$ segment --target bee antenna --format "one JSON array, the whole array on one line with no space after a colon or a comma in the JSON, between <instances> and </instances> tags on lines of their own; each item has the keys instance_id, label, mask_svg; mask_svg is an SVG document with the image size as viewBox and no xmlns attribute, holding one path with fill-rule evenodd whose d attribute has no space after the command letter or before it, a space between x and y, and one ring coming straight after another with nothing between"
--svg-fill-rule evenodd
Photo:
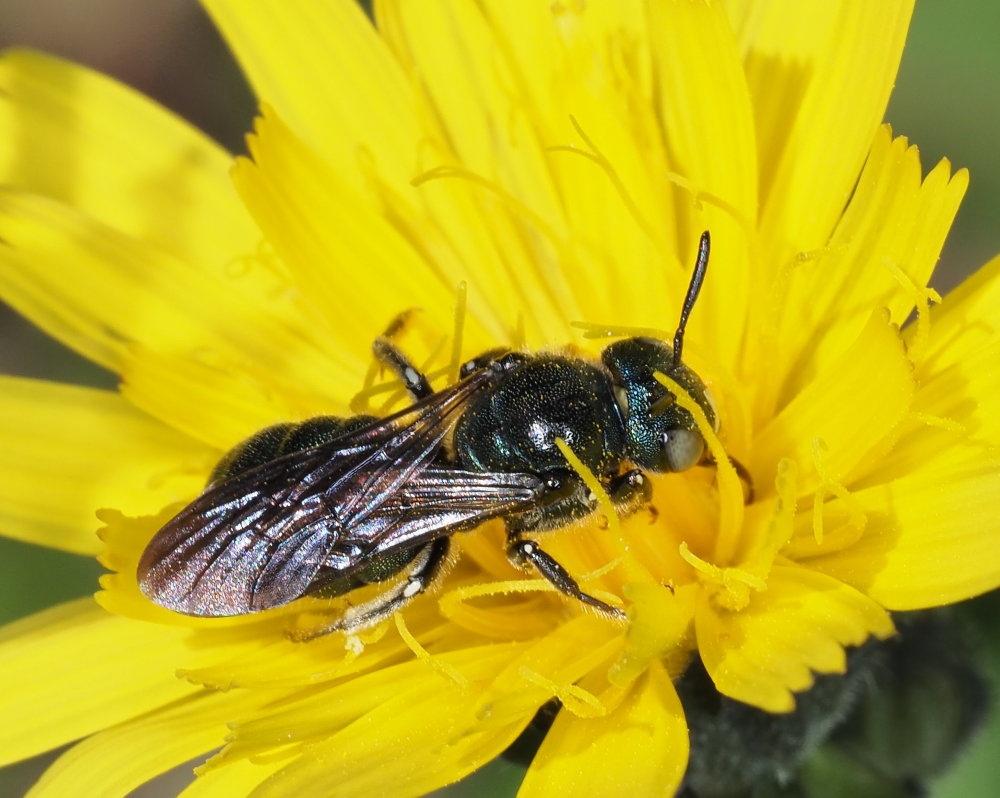
<instances>
[{"instance_id":1,"label":"bee antenna","mask_svg":"<svg viewBox=\"0 0 1000 798\"><path fill-rule=\"evenodd\" d=\"M697 299L704 280L709 258L710 248L710 233L706 230L701 235L695 267L683 304L679 324L674 336L673 349L673 366L677 368L681 361L684 334L689 315Z\"/></svg>"}]
</instances>

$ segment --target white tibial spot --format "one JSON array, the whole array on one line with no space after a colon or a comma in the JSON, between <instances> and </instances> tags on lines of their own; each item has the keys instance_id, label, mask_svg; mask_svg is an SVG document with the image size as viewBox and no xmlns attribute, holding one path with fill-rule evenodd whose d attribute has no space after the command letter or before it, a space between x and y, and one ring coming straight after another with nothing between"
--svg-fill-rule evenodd
<instances>
[{"instance_id":1,"label":"white tibial spot","mask_svg":"<svg viewBox=\"0 0 1000 798\"><path fill-rule=\"evenodd\" d=\"M411 578L405 586L402 592L402 596L408 599L412 598L420 593L424 590L425 585L423 580L419 578Z\"/></svg>"},{"instance_id":2,"label":"white tibial spot","mask_svg":"<svg viewBox=\"0 0 1000 798\"><path fill-rule=\"evenodd\" d=\"M361 638L353 634L345 636L344 644L345 650L354 657L360 656L364 652L365 645Z\"/></svg>"},{"instance_id":3,"label":"white tibial spot","mask_svg":"<svg viewBox=\"0 0 1000 798\"><path fill-rule=\"evenodd\" d=\"M407 367L404 372L407 383L411 385L416 384L420 382L420 376L416 370L411 367Z\"/></svg>"},{"instance_id":4,"label":"white tibial spot","mask_svg":"<svg viewBox=\"0 0 1000 798\"><path fill-rule=\"evenodd\" d=\"M524 543L521 548L523 553L527 555L533 554L536 550L535 544L529 541Z\"/></svg>"}]
</instances>

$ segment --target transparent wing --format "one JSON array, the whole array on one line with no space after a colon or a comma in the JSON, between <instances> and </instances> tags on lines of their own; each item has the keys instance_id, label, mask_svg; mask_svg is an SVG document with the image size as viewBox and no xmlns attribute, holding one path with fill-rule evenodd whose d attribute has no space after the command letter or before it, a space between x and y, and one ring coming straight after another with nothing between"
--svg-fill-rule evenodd
<instances>
[{"instance_id":1,"label":"transparent wing","mask_svg":"<svg viewBox=\"0 0 1000 798\"><path fill-rule=\"evenodd\" d=\"M202 616L225 616L252 613L287 603L308 592L322 566L324 575L346 576L378 554L463 529L536 501L542 486L537 478L526 474L474 474L432 464L445 437L475 394L490 385L491 373L485 369L395 415L311 449L294 452L210 486L159 531L145 551L138 566L139 588L154 602L180 613Z\"/></svg>"}]
</instances>

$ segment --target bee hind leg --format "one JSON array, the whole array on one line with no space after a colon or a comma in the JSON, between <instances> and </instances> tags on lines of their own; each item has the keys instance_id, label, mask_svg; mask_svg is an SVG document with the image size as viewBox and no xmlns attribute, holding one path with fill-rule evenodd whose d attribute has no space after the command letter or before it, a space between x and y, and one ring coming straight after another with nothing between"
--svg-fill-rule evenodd
<instances>
[{"instance_id":1,"label":"bee hind leg","mask_svg":"<svg viewBox=\"0 0 1000 798\"><path fill-rule=\"evenodd\" d=\"M446 563L450 547L450 538L439 538L423 546L412 560L406 579L371 600L348 608L340 618L324 631L341 631L347 633L353 633L375 625L392 615L433 584L441 574Z\"/></svg>"}]
</instances>

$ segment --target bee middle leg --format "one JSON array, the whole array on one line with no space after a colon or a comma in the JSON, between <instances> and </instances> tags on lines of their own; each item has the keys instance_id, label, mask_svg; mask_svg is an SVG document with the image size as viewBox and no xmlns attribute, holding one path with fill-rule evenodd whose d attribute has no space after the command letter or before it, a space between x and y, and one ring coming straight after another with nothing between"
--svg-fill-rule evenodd
<instances>
[{"instance_id":1,"label":"bee middle leg","mask_svg":"<svg viewBox=\"0 0 1000 798\"><path fill-rule=\"evenodd\" d=\"M522 532L508 530L507 556L516 567L524 567L530 565L560 592L585 604L592 607L602 614L620 620L627 620L626 614L620 609L582 591L577 582L561 564L539 546L535 540L524 537Z\"/></svg>"},{"instance_id":2,"label":"bee middle leg","mask_svg":"<svg viewBox=\"0 0 1000 798\"><path fill-rule=\"evenodd\" d=\"M553 472L549 480L553 486L550 503L518 519L507 519L507 551L509 560L517 567L533 566L541 575L562 593L594 608L605 615L622 620L627 618L624 612L582 591L577 582L561 564L539 546L528 534L559 527L593 514L598 508L597 498L587 490L580 477L571 471ZM637 468L607 480L604 486L618 515L630 515L651 499L651 485L647 476Z\"/></svg>"},{"instance_id":3,"label":"bee middle leg","mask_svg":"<svg viewBox=\"0 0 1000 798\"><path fill-rule=\"evenodd\" d=\"M418 400L425 398L433 394L433 390L427 378L398 347L391 341L387 335L381 335L373 342L372 349L375 358L382 364L398 376L413 399Z\"/></svg>"}]
</instances>

